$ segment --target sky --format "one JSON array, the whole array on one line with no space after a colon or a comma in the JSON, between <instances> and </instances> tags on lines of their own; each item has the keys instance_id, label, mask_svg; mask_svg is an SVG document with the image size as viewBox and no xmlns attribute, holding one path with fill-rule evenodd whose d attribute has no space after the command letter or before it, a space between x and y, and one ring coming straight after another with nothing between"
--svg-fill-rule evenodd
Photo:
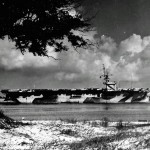
<instances>
[{"instance_id":1,"label":"sky","mask_svg":"<svg viewBox=\"0 0 150 150\"><path fill-rule=\"evenodd\" d=\"M70 50L67 52L55 53L52 47L47 47L50 55L58 59L56 60L51 58L35 56L30 53L21 54L20 51L15 49L15 44L10 41L9 42L7 36L4 40L0 40L0 89L8 88L15 89L40 88L44 89L73 88L103 88L102 81L99 77L102 73L102 65L103 63L108 70L112 75L111 80L117 82L120 88L130 88L132 82L132 87L142 88L150 88L150 0L84 0L79 10L84 14L83 17L87 17L94 16L90 19L93 30L85 33L85 37L98 44L86 49L79 48L77 52L70 47Z\"/></svg>"}]
</instances>

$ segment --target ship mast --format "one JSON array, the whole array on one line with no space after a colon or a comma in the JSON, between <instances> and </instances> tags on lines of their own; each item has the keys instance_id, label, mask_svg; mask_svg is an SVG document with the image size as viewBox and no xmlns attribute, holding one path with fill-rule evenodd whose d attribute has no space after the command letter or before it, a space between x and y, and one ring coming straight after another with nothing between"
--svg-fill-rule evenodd
<instances>
[{"instance_id":1,"label":"ship mast","mask_svg":"<svg viewBox=\"0 0 150 150\"><path fill-rule=\"evenodd\" d=\"M101 79L102 77L104 81L103 84L105 85L105 89L106 91L111 90L116 90L116 82L110 82L110 76L113 76L110 74L109 73L106 69L104 63L103 65L103 73L100 77Z\"/></svg>"},{"instance_id":2,"label":"ship mast","mask_svg":"<svg viewBox=\"0 0 150 150\"><path fill-rule=\"evenodd\" d=\"M107 83L108 83L110 78L109 77L108 71L106 69L104 63L103 66L103 73L100 77L101 79L102 77L104 81L103 83L105 86L107 91Z\"/></svg>"}]
</instances>

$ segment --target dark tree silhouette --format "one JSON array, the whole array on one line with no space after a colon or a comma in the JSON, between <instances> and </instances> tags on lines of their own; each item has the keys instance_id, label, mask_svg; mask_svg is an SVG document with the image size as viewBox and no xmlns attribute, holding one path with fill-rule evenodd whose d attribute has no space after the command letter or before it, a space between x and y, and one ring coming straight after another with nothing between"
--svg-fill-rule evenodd
<instances>
[{"instance_id":1,"label":"dark tree silhouette","mask_svg":"<svg viewBox=\"0 0 150 150\"><path fill-rule=\"evenodd\" d=\"M34 55L47 56L46 46L50 46L54 47L56 52L64 51L68 50L68 46L62 41L65 37L75 48L85 46L88 42L81 36L77 35L72 31L77 30L85 30L89 25L82 17L81 15L77 13L73 16L70 12L76 5L77 1L73 0L0 0L0 39L4 39L6 35L11 41L15 42L16 48L21 50L22 53L28 51L33 53Z\"/></svg>"}]
</instances>

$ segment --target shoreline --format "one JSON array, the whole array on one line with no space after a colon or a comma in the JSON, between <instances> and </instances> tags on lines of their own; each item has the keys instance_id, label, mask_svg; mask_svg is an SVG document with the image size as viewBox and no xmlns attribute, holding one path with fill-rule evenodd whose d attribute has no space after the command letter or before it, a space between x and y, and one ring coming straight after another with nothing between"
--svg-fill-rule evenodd
<instances>
[{"instance_id":1,"label":"shoreline","mask_svg":"<svg viewBox=\"0 0 150 150\"><path fill-rule=\"evenodd\" d=\"M73 150L85 147L86 149L99 148L103 148L111 150L115 148L120 149L118 148L127 149L145 149L149 146L146 142L150 137L150 132L149 134L150 126L150 122L125 122L121 121L115 122L110 122L107 118L103 118L103 120L86 121L86 120L82 121L78 121L74 119L58 120L34 120L30 121L25 120L21 122L29 124L23 126L19 126L15 128L7 129L0 129L0 148L3 150L40 150L44 149L51 150L55 149L62 150Z\"/></svg>"}]
</instances>

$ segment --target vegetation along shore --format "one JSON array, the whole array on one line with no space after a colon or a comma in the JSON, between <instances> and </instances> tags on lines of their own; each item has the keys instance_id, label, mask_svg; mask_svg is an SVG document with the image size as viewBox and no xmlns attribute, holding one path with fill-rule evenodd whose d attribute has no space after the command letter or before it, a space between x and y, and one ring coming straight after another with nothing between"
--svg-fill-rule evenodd
<instances>
[{"instance_id":1,"label":"vegetation along shore","mask_svg":"<svg viewBox=\"0 0 150 150\"><path fill-rule=\"evenodd\" d=\"M93 120L95 121L85 120L79 121L73 118L71 119L64 119L44 121L38 121L34 120L30 121L16 121L11 118L7 117L1 110L0 115L0 149L3 150L47 150L51 149L51 150L55 149L62 150L76 150L83 149L87 150L98 149L112 150L117 149L127 150L145 149L145 150L150 148L150 125L149 121L133 122L125 122L121 120L114 122L105 117L101 120Z\"/></svg>"}]
</instances>

